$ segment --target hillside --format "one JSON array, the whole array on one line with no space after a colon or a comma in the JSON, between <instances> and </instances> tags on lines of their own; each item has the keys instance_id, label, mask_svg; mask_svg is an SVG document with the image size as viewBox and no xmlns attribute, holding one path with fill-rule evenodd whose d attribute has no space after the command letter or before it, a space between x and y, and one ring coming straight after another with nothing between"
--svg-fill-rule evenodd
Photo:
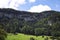
<instances>
[{"instance_id":1,"label":"hillside","mask_svg":"<svg viewBox=\"0 0 60 40\"><path fill-rule=\"evenodd\" d=\"M40 13L33 13L34 12L18 11L18 10L10 9L8 8L8 9L3 8L3 9L0 9L0 28L4 29L6 31L10 33L17 33L18 31L19 33L32 34L35 35L36 34L36 35L51 35L52 30L54 31L55 28L54 28L54 26L56 24L56 26L60 26L60 25L57 25L57 23L59 24L60 23L60 12L54 11L52 9L51 11L45 11ZM41 34L38 32L38 34L36 34L36 32L35 31L37 31L37 28L43 28L41 30L46 30L44 32L47 31L46 33L44 33L43 32ZM56 31L58 31L60 27L56 28ZM53 30L51 26L53 26ZM54 24L54 25L51 24ZM56 35L54 34L54 35ZM36 29L36 30L35 30ZM40 30L40 29L39 29ZM58 30L57 30L58 29ZM59 35L60 35L60 34Z\"/></svg>"}]
</instances>

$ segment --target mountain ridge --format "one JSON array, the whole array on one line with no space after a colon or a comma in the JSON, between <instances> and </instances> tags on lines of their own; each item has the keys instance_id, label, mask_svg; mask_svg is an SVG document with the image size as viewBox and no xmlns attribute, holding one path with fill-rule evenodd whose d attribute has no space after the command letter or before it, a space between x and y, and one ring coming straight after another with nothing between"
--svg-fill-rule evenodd
<instances>
[{"instance_id":1,"label":"mountain ridge","mask_svg":"<svg viewBox=\"0 0 60 40\"><path fill-rule=\"evenodd\" d=\"M30 11L23 11L10 8L0 8L0 11L7 11L5 10L10 11L15 11L18 12L16 11L21 12L28 12ZM60 12L60 11L50 10L46 11L38 12L30 12L31 13L38 13L49 12Z\"/></svg>"}]
</instances>

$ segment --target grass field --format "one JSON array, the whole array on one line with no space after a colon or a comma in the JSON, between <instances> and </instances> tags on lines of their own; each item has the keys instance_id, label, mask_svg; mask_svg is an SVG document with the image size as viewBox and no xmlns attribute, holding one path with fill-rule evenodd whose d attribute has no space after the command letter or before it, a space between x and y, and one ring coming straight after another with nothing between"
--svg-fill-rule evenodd
<instances>
[{"instance_id":1,"label":"grass field","mask_svg":"<svg viewBox=\"0 0 60 40\"><path fill-rule=\"evenodd\" d=\"M51 39L47 36L45 36L44 37L43 39L42 36L37 36L37 37L32 35L28 35L20 34L15 35L13 34L8 34L7 38L5 39L8 40L30 40L31 36L32 37L36 40L43 40L47 37L48 37L49 40Z\"/></svg>"}]
</instances>

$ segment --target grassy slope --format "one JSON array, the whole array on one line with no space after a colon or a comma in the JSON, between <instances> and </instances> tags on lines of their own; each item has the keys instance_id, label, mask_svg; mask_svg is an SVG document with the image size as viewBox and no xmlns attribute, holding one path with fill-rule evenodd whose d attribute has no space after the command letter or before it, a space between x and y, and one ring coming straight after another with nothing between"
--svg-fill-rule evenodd
<instances>
[{"instance_id":1,"label":"grassy slope","mask_svg":"<svg viewBox=\"0 0 60 40\"><path fill-rule=\"evenodd\" d=\"M8 34L8 36L6 40L30 40L30 37L32 37L36 40L44 40L44 38L48 37L46 36L45 35L43 39L42 36L38 36L38 37L32 35L28 35L20 34L15 35L11 34ZM50 40L50 39L49 38L49 40Z\"/></svg>"}]
</instances>

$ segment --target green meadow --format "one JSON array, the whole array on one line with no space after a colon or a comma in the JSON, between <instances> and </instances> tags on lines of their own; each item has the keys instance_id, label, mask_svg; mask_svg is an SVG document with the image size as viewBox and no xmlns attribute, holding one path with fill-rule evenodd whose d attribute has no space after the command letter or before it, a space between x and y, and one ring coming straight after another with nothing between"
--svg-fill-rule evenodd
<instances>
[{"instance_id":1,"label":"green meadow","mask_svg":"<svg viewBox=\"0 0 60 40\"><path fill-rule=\"evenodd\" d=\"M52 40L50 38L50 36L46 36L42 37L43 36L36 36L30 35L20 34L20 33L16 35L12 34L8 34L7 38L5 39L8 40L30 40L31 36L32 37L36 40L45 40L46 37L48 37L48 40Z\"/></svg>"}]
</instances>

